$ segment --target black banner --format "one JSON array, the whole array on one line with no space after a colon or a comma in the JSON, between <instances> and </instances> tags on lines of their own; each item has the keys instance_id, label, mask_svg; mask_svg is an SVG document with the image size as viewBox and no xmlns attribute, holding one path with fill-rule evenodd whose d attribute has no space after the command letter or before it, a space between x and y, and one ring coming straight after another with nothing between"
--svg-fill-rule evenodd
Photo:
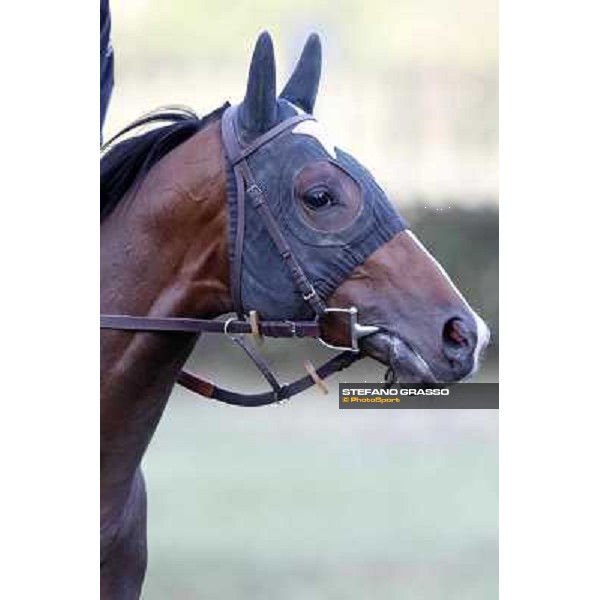
<instances>
[{"instance_id":1,"label":"black banner","mask_svg":"<svg viewBox=\"0 0 600 600\"><path fill-rule=\"evenodd\" d=\"M381 383L339 383L339 409L346 409L499 409L499 383L420 384L398 384L388 385Z\"/></svg>"}]
</instances>

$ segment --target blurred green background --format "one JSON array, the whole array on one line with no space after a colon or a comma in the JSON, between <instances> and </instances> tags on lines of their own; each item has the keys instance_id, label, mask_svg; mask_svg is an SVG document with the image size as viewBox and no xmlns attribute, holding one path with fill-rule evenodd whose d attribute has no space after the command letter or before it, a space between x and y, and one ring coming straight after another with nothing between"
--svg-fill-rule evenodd
<instances>
[{"instance_id":1,"label":"blurred green background","mask_svg":"<svg viewBox=\"0 0 600 600\"><path fill-rule=\"evenodd\" d=\"M331 381L329 396L307 393L286 405L254 410L237 409L197 399L183 389L175 391L144 462L149 494L149 566L143 597L147 599L247 598L268 599L485 599L498 597L498 411L338 411L335 393L338 381L380 381L384 368L367 359ZM112 4L116 83L105 130L106 138L145 111L167 104L186 104L202 114L243 96L250 55L258 33L267 28L274 36L280 87L291 70L308 32L320 32L324 45L324 71L315 113L338 143L371 169L420 237L492 328L493 342L478 381L498 381L498 21L496 0L312 1L257 0L229 3L188 0L130 0ZM188 366L232 388L264 389L259 377L238 351L222 340L207 337L200 342ZM330 353L312 342L290 345L279 340L265 345L264 352L286 381L302 373L302 361L309 356L316 363Z\"/></svg>"}]
</instances>

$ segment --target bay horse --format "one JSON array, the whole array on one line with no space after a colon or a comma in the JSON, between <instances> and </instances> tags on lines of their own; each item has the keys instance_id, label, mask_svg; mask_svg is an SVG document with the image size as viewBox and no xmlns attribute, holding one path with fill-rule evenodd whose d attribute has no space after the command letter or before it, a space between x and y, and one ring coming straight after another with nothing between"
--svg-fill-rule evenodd
<instances>
[{"instance_id":1,"label":"bay horse","mask_svg":"<svg viewBox=\"0 0 600 600\"><path fill-rule=\"evenodd\" d=\"M105 600L139 598L146 568L146 492L140 465L173 388L199 335L212 322L226 333L248 331L246 315L254 310L267 330L298 334L294 320L308 333L320 324L309 320L337 309L353 316L350 334L361 356L369 356L389 366L391 379L406 382L456 382L476 372L490 331L396 211L370 173L350 155L335 146L313 114L321 73L321 45L318 36L311 35L291 76L280 95L276 93L274 52L270 36L263 32L254 47L244 99L238 106L226 105L201 119L187 109L162 110L136 121L106 145L101 162L101 311L129 321L103 329L101 337L101 595ZM334 323L329 325L331 341L348 328ZM209 321L236 310L238 320ZM277 388L268 402L291 393ZM132 318L145 320L123 332ZM148 124L155 127L139 134L138 128ZM210 396L211 386L198 388ZM138 133L122 139L122 133Z\"/></svg>"}]
</instances>

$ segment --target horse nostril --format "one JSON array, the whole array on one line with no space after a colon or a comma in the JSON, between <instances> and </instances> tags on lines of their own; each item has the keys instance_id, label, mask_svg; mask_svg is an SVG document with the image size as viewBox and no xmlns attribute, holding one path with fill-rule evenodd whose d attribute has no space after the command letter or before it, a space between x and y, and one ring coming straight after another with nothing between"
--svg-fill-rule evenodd
<instances>
[{"instance_id":1,"label":"horse nostril","mask_svg":"<svg viewBox=\"0 0 600 600\"><path fill-rule=\"evenodd\" d=\"M469 340L468 339L467 332L462 321L458 318L454 318L447 321L443 329L443 336L444 342L452 346L460 346L467 345Z\"/></svg>"},{"instance_id":2,"label":"horse nostril","mask_svg":"<svg viewBox=\"0 0 600 600\"><path fill-rule=\"evenodd\" d=\"M442 335L443 339L443 351L446 357L452 362L457 361L462 362L471 357L477 336L468 327L467 323L460 318L452 318L447 321L444 326Z\"/></svg>"}]
</instances>

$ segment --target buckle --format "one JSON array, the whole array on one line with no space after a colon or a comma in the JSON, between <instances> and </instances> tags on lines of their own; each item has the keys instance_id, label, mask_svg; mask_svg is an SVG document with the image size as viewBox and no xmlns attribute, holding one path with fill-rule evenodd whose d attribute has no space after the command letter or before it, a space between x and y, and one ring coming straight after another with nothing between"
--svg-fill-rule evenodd
<instances>
[{"instance_id":1,"label":"buckle","mask_svg":"<svg viewBox=\"0 0 600 600\"><path fill-rule=\"evenodd\" d=\"M381 328L374 326L362 325L358 323L358 311L356 307L352 306L348 308L326 308L324 312L316 318L320 326L321 319L328 314L343 314L348 316L348 326L347 330L349 334L347 338L351 341L349 346L334 344L325 341L321 336L317 337L320 343L326 347L338 350L351 351L355 353L359 353L358 341L361 338L376 332Z\"/></svg>"},{"instance_id":2,"label":"buckle","mask_svg":"<svg viewBox=\"0 0 600 600\"><path fill-rule=\"evenodd\" d=\"M264 202L263 191L256 183L252 183L246 190L246 192L250 197L254 207L259 208Z\"/></svg>"},{"instance_id":3,"label":"buckle","mask_svg":"<svg viewBox=\"0 0 600 600\"><path fill-rule=\"evenodd\" d=\"M294 321L286 320L284 322L289 325L290 325L291 335L292 337L296 337L297 333L296 323Z\"/></svg>"},{"instance_id":4,"label":"buckle","mask_svg":"<svg viewBox=\"0 0 600 600\"><path fill-rule=\"evenodd\" d=\"M240 339L239 336L229 332L228 329L231 323L237 321L237 317L232 317L227 319L224 323L223 332L230 340L235 342L235 341Z\"/></svg>"},{"instance_id":5,"label":"buckle","mask_svg":"<svg viewBox=\"0 0 600 600\"><path fill-rule=\"evenodd\" d=\"M304 301L309 302L312 298L316 297L316 290L311 285L309 292L308 292L302 296ZM339 309L342 310L346 310L344 309ZM329 310L331 309L327 309L325 310Z\"/></svg>"}]
</instances>

